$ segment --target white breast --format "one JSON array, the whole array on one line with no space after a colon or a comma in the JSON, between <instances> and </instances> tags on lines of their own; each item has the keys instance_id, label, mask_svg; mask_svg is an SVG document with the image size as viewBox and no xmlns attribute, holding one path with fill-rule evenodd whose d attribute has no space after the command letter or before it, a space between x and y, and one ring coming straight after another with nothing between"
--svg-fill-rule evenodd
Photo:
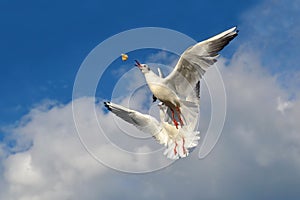
<instances>
[{"instance_id":1,"label":"white breast","mask_svg":"<svg viewBox=\"0 0 300 200\"><path fill-rule=\"evenodd\" d=\"M170 104L168 105L172 104L172 108L173 107L180 105L178 96L174 93L174 91L164 85L155 83L149 83L149 87L151 91L159 100L163 102L167 105Z\"/></svg>"}]
</instances>

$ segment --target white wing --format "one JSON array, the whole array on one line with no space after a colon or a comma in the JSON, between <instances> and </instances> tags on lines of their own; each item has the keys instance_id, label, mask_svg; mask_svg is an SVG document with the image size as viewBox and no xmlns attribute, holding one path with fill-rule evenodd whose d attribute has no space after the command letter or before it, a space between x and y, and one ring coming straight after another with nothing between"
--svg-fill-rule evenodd
<instances>
[{"instance_id":1,"label":"white wing","mask_svg":"<svg viewBox=\"0 0 300 200\"><path fill-rule=\"evenodd\" d=\"M165 77L164 76L164 74L162 72L160 68L157 68L160 79L161 78Z\"/></svg>"},{"instance_id":2,"label":"white wing","mask_svg":"<svg viewBox=\"0 0 300 200\"><path fill-rule=\"evenodd\" d=\"M195 130L197 124L200 111L200 81L198 81L195 86L193 91L186 97L181 109L182 115L184 119L185 124L189 126L190 130ZM161 121L168 122L169 124L173 124L171 114L172 116L171 111L168 107L164 106L165 107L161 107L164 113L165 114L161 115Z\"/></svg>"},{"instance_id":3,"label":"white wing","mask_svg":"<svg viewBox=\"0 0 300 200\"><path fill-rule=\"evenodd\" d=\"M142 131L153 135L156 135L161 129L159 122L153 117L149 115L146 115L141 113L124 107L110 102L104 102L106 108L113 113L124 120L131 124L132 124Z\"/></svg>"},{"instance_id":4,"label":"white wing","mask_svg":"<svg viewBox=\"0 0 300 200\"><path fill-rule=\"evenodd\" d=\"M187 106L188 105L184 104L185 106L182 106L182 111L181 109L182 114L187 126L188 126L190 130L196 130L197 128L200 112L200 81L198 81L195 86L193 91L186 97L186 101L188 102L192 102L191 106Z\"/></svg>"},{"instance_id":5,"label":"white wing","mask_svg":"<svg viewBox=\"0 0 300 200\"><path fill-rule=\"evenodd\" d=\"M195 85L201 78L204 74L207 68L215 63L218 56L218 52L222 50L231 40L237 36L238 30L234 27L217 35L199 43L187 49L181 56L173 71L164 79L165 84L167 84L170 88L174 89L179 96L183 97L187 97L193 89Z\"/></svg>"}]
</instances>

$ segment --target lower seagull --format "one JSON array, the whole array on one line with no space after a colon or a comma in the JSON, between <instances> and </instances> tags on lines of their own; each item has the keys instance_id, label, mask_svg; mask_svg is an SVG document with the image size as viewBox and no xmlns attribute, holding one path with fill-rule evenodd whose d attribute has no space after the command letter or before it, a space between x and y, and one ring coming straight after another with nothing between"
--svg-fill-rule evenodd
<instances>
[{"instance_id":1,"label":"lower seagull","mask_svg":"<svg viewBox=\"0 0 300 200\"><path fill-rule=\"evenodd\" d=\"M127 108L117 104L109 102L104 102L106 108L113 113L124 120L132 124L142 131L150 134L161 144L167 147L164 153L168 158L172 159L176 159L185 157L189 155L190 149L196 147L200 138L198 131L192 131L187 127L177 128L171 123L169 123L168 108L161 102L158 104L160 112L160 122L155 118L149 115L140 113L140 112L133 110Z\"/></svg>"},{"instance_id":2,"label":"lower seagull","mask_svg":"<svg viewBox=\"0 0 300 200\"><path fill-rule=\"evenodd\" d=\"M200 131L196 131L198 122L200 102L200 98L199 94L200 90L200 82L197 82L193 92L185 99L191 103L191 105L197 105L193 107L187 107L187 109L182 110L182 113L187 126L179 127L177 128L172 122L172 113L168 107L162 102L158 103L160 116L160 121L150 115L144 114L139 112L114 103L108 102L104 102L105 107L110 111L125 121L136 126L140 130L146 133L150 134L161 144L167 147L165 151L164 150L164 155L171 159L177 159L185 157L189 155L190 151L198 145L198 140L200 139L199 132Z\"/></svg>"}]
</instances>

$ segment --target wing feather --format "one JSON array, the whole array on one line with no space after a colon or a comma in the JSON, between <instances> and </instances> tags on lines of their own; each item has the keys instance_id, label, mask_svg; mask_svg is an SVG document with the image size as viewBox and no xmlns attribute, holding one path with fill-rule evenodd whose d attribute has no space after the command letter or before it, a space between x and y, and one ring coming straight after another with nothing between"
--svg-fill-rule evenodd
<instances>
[{"instance_id":1,"label":"wing feather","mask_svg":"<svg viewBox=\"0 0 300 200\"><path fill-rule=\"evenodd\" d=\"M104 102L106 108L113 113L125 121L135 126L140 130L147 133L154 135L158 133L161 129L159 122L153 117L152 116L143 114L137 111L132 110L124 107L120 105L109 102Z\"/></svg>"},{"instance_id":2,"label":"wing feather","mask_svg":"<svg viewBox=\"0 0 300 200\"><path fill-rule=\"evenodd\" d=\"M201 79L208 67L214 64L217 60L220 51L233 39L237 36L238 32L237 28L234 27L230 29L219 34L204 41L200 42L193 46L187 49L181 56L173 71L164 79L165 84L166 84L171 88L175 90L178 95L182 97L186 97L193 90L196 83Z\"/></svg>"}]
</instances>

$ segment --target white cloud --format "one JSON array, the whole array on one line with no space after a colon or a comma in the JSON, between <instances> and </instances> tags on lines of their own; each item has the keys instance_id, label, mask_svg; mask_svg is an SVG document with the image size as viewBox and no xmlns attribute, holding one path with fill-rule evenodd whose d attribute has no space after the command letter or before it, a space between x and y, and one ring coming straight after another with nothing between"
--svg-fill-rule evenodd
<instances>
[{"instance_id":1,"label":"white cloud","mask_svg":"<svg viewBox=\"0 0 300 200\"><path fill-rule=\"evenodd\" d=\"M156 53L148 56L147 60L146 58L147 63L155 63L164 64L170 66L174 66L177 62L179 58L180 57L173 54L169 53L165 51L160 51Z\"/></svg>"},{"instance_id":2,"label":"white cloud","mask_svg":"<svg viewBox=\"0 0 300 200\"><path fill-rule=\"evenodd\" d=\"M10 155L4 162L4 175L6 186L3 190L2 195L2 199L77 199L74 195L74 190L86 181L92 179L105 171L106 169L97 163L87 153L83 148L76 136L73 119L72 120L71 104L67 105L58 105L54 106L50 109L38 108L34 109L25 117L27 122L16 127L12 131L17 138L22 138L23 134L27 136L25 141L30 145L32 140L32 145L28 150Z\"/></svg>"},{"instance_id":3,"label":"white cloud","mask_svg":"<svg viewBox=\"0 0 300 200\"><path fill-rule=\"evenodd\" d=\"M135 152L138 154L130 154L120 151L112 146L107 144L104 136L98 137L101 133L99 130L97 120L94 116L94 98L83 98L74 101L66 105L53 104L45 103L34 109L20 121L24 121L9 130L13 134L9 139L17 139L16 147L7 147L13 152L17 152L3 159L3 174L4 180L0 183L4 185L1 189L0 198L7 199L80 199L85 198L89 199L90 196L104 197L106 192L108 196L112 195L106 185L114 184L114 180L119 176L105 177L114 172L98 162L88 153L80 142L75 127L72 110L72 105L79 109L75 109L75 113L79 119L80 124L77 124L81 135L88 147L96 157L106 163L124 170L140 169L142 170L156 168L164 165L169 162L162 154L162 152L156 152L161 156L156 159L151 159L154 155L147 157L141 155L159 147L149 136L150 143L145 140L134 142L134 137L126 137L118 127L113 119L113 115L105 115L100 107L96 110L100 123L108 138L117 145L126 150ZM95 189L99 186L102 189ZM111 177L113 182L109 181ZM92 195L89 191L93 191ZM138 133L133 134L138 136ZM135 128L134 131L138 132Z\"/></svg>"},{"instance_id":4,"label":"white cloud","mask_svg":"<svg viewBox=\"0 0 300 200\"><path fill-rule=\"evenodd\" d=\"M278 104L277 105L277 110L281 112L283 115L287 109L291 109L293 105L290 101L283 101L280 96L279 98L278 96L277 100Z\"/></svg>"},{"instance_id":5,"label":"white cloud","mask_svg":"<svg viewBox=\"0 0 300 200\"><path fill-rule=\"evenodd\" d=\"M35 168L32 164L32 162L31 155L27 153L19 153L17 154L9 157L6 162L5 164L8 166L6 175L6 179L10 182L14 182L14 183L26 186L33 186L38 184L42 182L41 174L40 174L39 170Z\"/></svg>"},{"instance_id":6,"label":"white cloud","mask_svg":"<svg viewBox=\"0 0 300 200\"><path fill-rule=\"evenodd\" d=\"M232 125L231 130L240 143L250 150L255 151L255 155L251 156L258 161L258 164L266 165L273 162L282 161L286 159L296 165L300 161L288 153L291 144L300 145L299 137L295 141L295 131L300 130L300 126L296 123L292 123L294 119L299 117L297 110L299 103L299 99L294 99L294 108L286 110L286 116L283 116L278 110L278 98L282 98L287 99L289 96L289 92L282 89L280 83L278 83L274 77L263 72L263 67L259 65L253 66L252 62L257 59L249 54L237 54L231 62L230 66L222 70L224 77L227 90L229 104L228 109L227 127ZM252 61L249 63L246 61Z\"/></svg>"}]
</instances>

